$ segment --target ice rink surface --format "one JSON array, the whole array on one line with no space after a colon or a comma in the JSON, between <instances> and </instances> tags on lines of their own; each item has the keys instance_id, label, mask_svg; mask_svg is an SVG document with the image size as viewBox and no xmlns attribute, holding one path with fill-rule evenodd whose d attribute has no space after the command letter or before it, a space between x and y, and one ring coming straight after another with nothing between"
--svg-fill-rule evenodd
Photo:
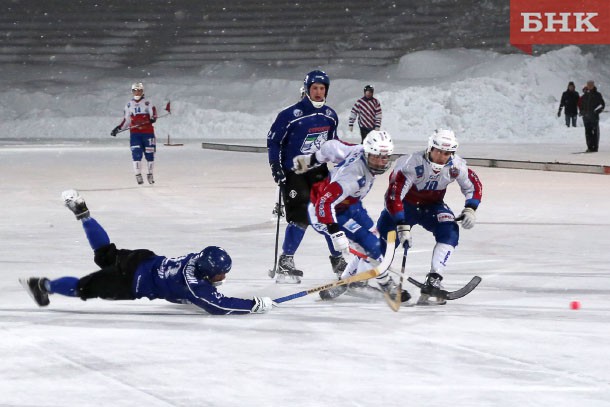
<instances>
[{"instance_id":1,"label":"ice rink surface","mask_svg":"<svg viewBox=\"0 0 610 407\"><path fill-rule=\"evenodd\" d=\"M607 406L610 399L610 301L610 210L610 180L608 176L473 167L485 185L476 228L461 232L460 244L444 277L447 289L456 289L477 274L484 279L474 293L441 307L404 307L394 314L382 300L343 296L332 302L322 302L316 294L287 302L266 315L210 316L193 307L154 301L113 302L52 296L49 308L37 308L16 279L31 276L82 276L96 269L81 226L61 203L60 192L71 187L80 190L93 214L120 248L146 248L170 257L197 251L208 245L221 245L232 255L234 267L220 291L232 296L282 296L334 280L324 239L310 229L294 259L305 275L301 286L277 285L266 275L274 260L275 225L271 213L276 195L265 154L202 150L194 140L181 147L158 147L155 186L137 186L132 173L128 141L109 145L97 144L5 146L0 149L1 261L0 298L0 406L455 406ZM420 228L415 228L407 265L408 275L422 280L428 270L433 238ZM363 203L373 218L378 218L388 177L383 175ZM464 204L458 185L451 186L446 200L458 214ZM581 310L570 310L570 301L580 301ZM400 267L399 251L393 265Z\"/></svg>"}]
</instances>

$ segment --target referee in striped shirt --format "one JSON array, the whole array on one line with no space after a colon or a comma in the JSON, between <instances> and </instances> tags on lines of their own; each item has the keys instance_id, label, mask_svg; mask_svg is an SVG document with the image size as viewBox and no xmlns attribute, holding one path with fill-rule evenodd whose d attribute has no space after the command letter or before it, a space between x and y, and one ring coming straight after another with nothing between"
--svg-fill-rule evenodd
<instances>
[{"instance_id":1,"label":"referee in striped shirt","mask_svg":"<svg viewBox=\"0 0 610 407\"><path fill-rule=\"evenodd\" d=\"M367 84L364 88L364 96L357 100L350 113L349 120L349 130L353 131L354 122L358 116L358 123L362 140L367 136L370 131L375 130L379 130L381 126L382 112L380 102L373 96L374 90L373 86Z\"/></svg>"}]
</instances>

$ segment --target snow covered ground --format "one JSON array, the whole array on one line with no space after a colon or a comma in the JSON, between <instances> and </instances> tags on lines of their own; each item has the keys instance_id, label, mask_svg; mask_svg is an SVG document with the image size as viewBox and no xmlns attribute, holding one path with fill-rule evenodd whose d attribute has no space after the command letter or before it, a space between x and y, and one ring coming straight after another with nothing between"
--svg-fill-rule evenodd
<instances>
[{"instance_id":1,"label":"snow covered ground","mask_svg":"<svg viewBox=\"0 0 610 407\"><path fill-rule=\"evenodd\" d=\"M610 176L475 168L485 186L476 228L465 232L445 278L448 289L457 288L477 274L484 280L472 295L438 308L406 307L394 314L381 299L366 300L345 296L329 304L312 295L286 303L266 315L212 317L187 306L144 300L132 302L82 301L54 296L49 308L39 309L16 282L19 277L81 275L96 270L82 228L60 201L61 191L72 187L81 190L94 214L120 248L145 248L173 257L213 244L227 248L235 264L222 291L235 296L267 295L275 298L333 280L323 239L309 230L295 260L306 276L300 286L277 286L266 275L273 262L275 229L271 214L276 192L264 154L202 150L199 142L209 140L263 145L269 127L280 108L296 101L303 74L315 67L273 69L241 65L204 66L198 71L148 69L83 71L73 67L51 65L44 67L2 65L0 101L0 274L0 405L170 406L379 406L420 405L485 406L604 406L610 396L610 374L607 368L609 316ZM610 56L585 54L578 47L569 47L537 57L459 50L407 54L396 67L375 68L324 66L332 80L329 102L341 116L340 136L354 140L356 135L347 133L347 115L365 83L374 84L384 109L384 127L392 133L401 153L422 149L432 129L448 125L456 130L464 157L610 164L610 113L602 114L600 153L573 154L585 150L584 128L568 129L556 115L559 97L571 79L580 87L592 78L609 101ZM119 123L131 81L144 79L147 95L161 107L171 99L173 115L156 123L159 144L155 187L135 185L126 136L111 139L108 132ZM422 279L428 270L433 238L417 228L407 264L409 275ZM387 177L382 176L364 204L375 219L381 210ZM464 202L455 185L446 200L458 212ZM183 147L162 146L168 134ZM581 310L570 310L570 301L581 301Z\"/></svg>"},{"instance_id":2,"label":"snow covered ground","mask_svg":"<svg viewBox=\"0 0 610 407\"><path fill-rule=\"evenodd\" d=\"M288 405L309 406L450 405L455 406L606 405L610 394L610 374L607 368L609 317L610 216L606 208L610 197L610 176L476 168L486 191L475 228L464 232L446 277L447 288L455 289L477 274L484 280L471 295L439 308L410 307L393 313L381 299L366 300L344 296L333 302L322 302L315 294L289 302L265 315L213 317L188 306L173 305L162 301L109 302L52 296L49 308L39 309L18 284L18 277L81 275L96 270L81 226L59 200L61 191L74 186L82 191L93 214L121 248L146 248L173 257L213 244L224 246L232 256L235 264L222 291L235 296L267 295L276 298L333 280L324 240L310 229L295 259L306 275L301 286L276 285L266 274L273 261L275 225L270 216L275 193L264 154L205 151L193 140L182 147L159 147L156 185L136 186L127 145L47 144L0 148L1 261L0 300L0 405L165 406L267 406ZM422 279L428 269L433 240L418 228L408 260L409 275ZM378 216L388 177L382 176L364 203L373 217ZM456 185L452 187L447 201L458 212L464 203ZM581 301L581 310L570 310L570 301Z\"/></svg>"},{"instance_id":3,"label":"snow covered ground","mask_svg":"<svg viewBox=\"0 0 610 407\"><path fill-rule=\"evenodd\" d=\"M556 116L559 100L569 81L575 81L579 93L588 79L594 79L601 93L610 99L610 54L593 56L574 45L536 57L520 54L504 55L486 51L466 50L423 51L405 55L397 65L376 68L352 66L322 66L331 77L331 85L328 103L339 113L341 134L348 134L347 121L350 109L366 84L373 84L384 109L383 127L398 140L423 140L437 127L452 127L463 142L510 143L570 143L575 136L565 128L564 119ZM228 63L203 67L197 71L161 68L84 71L76 67L50 65L44 67L3 65L0 99L0 138L35 138L108 140L110 131L120 122L123 106L130 97L130 84L136 80L143 80L147 95L161 110L170 99L173 116L159 120L156 126L158 137L163 138L169 134L176 139L263 139L280 109L296 102L304 75L316 67L284 68ZM610 134L610 113L601 116L601 134ZM582 131L577 133L584 146L584 135Z\"/></svg>"}]
</instances>

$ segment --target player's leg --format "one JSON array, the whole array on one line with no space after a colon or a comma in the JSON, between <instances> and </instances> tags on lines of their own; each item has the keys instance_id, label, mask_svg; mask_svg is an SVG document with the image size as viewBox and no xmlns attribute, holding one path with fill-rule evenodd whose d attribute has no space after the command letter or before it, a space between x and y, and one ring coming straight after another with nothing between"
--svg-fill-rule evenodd
<instances>
[{"instance_id":1,"label":"player's leg","mask_svg":"<svg viewBox=\"0 0 610 407\"><path fill-rule=\"evenodd\" d=\"M286 228L282 248L282 253L278 260L278 270L276 276L276 282L281 283L300 283L300 278L303 274L302 271L297 269L294 262L294 256L302 241L309 222L307 215L307 206L309 203L309 186L305 176L287 172L286 175L287 179L283 189L283 196L285 204L286 218L288 224Z\"/></svg>"},{"instance_id":2,"label":"player's leg","mask_svg":"<svg viewBox=\"0 0 610 407\"><path fill-rule=\"evenodd\" d=\"M130 136L130 145L132 156L133 167L135 176L138 184L143 184L142 172L141 165L141 161L143 157L144 146L142 142L142 135L138 133L132 133Z\"/></svg>"},{"instance_id":3,"label":"player's leg","mask_svg":"<svg viewBox=\"0 0 610 407\"><path fill-rule=\"evenodd\" d=\"M144 149L144 156L147 162L147 180L149 184L154 184L153 169L154 171L154 162L156 150L156 139L154 134L148 134L143 136L144 144L145 144Z\"/></svg>"},{"instance_id":4,"label":"player's leg","mask_svg":"<svg viewBox=\"0 0 610 407\"><path fill-rule=\"evenodd\" d=\"M436 243L432 254L430 271L426 277L425 287L421 289L421 294L433 297L437 297L439 291L443 289L442 282L445 269L459 241L459 227L456 221L453 213L448 206L443 204L431 206L427 208L423 211L422 226L427 230L433 233Z\"/></svg>"}]
</instances>

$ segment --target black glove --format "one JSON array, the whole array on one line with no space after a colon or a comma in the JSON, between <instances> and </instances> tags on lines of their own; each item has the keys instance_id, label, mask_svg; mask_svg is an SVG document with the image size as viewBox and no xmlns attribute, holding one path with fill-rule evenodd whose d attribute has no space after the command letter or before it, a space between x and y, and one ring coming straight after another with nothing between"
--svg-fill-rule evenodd
<instances>
[{"instance_id":1,"label":"black glove","mask_svg":"<svg viewBox=\"0 0 610 407\"><path fill-rule=\"evenodd\" d=\"M112 137L116 137L116 135L117 135L119 131L121 126L117 126L110 132L112 133L110 133Z\"/></svg>"},{"instance_id":2,"label":"black glove","mask_svg":"<svg viewBox=\"0 0 610 407\"><path fill-rule=\"evenodd\" d=\"M286 177L282 167L280 163L278 162L274 162L270 164L273 178L276 183L276 184L281 185L279 184L284 184L286 180Z\"/></svg>"},{"instance_id":3,"label":"black glove","mask_svg":"<svg viewBox=\"0 0 610 407\"><path fill-rule=\"evenodd\" d=\"M561 108L560 108L557 113L557 117L560 117L561 115Z\"/></svg>"},{"instance_id":4,"label":"black glove","mask_svg":"<svg viewBox=\"0 0 610 407\"><path fill-rule=\"evenodd\" d=\"M157 119L155 118L150 117L152 118L149 119L151 124L154 124L155 123Z\"/></svg>"}]
</instances>

